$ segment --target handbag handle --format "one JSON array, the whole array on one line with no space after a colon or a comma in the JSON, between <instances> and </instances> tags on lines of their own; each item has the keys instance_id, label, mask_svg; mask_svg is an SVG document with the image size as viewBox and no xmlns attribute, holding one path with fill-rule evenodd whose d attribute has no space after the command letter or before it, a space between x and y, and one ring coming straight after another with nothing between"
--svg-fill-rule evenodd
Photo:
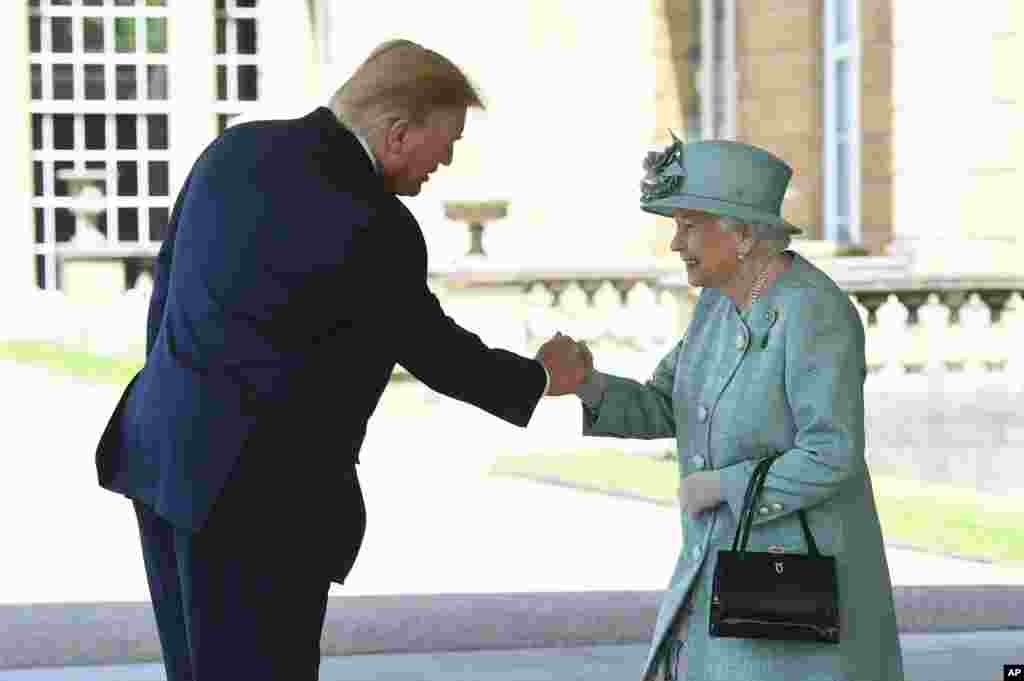
<instances>
[{"instance_id":1,"label":"handbag handle","mask_svg":"<svg viewBox=\"0 0 1024 681\"><path fill-rule=\"evenodd\" d=\"M746 551L750 532L753 522L753 507L762 490L770 467L781 454L776 454L768 457L759 462L753 472L744 497L744 503L733 544L732 551ZM798 513L800 518L802 530L808 547L808 555L816 557L820 556L817 546L809 527L804 510L800 509Z\"/></svg>"},{"instance_id":2,"label":"handbag handle","mask_svg":"<svg viewBox=\"0 0 1024 681\"><path fill-rule=\"evenodd\" d=\"M732 548L734 552L738 550L742 538L744 549L749 535L749 528L752 523L754 489L760 490L758 482L766 472L773 457L769 457L758 462L752 473L746 489Z\"/></svg>"}]
</instances>

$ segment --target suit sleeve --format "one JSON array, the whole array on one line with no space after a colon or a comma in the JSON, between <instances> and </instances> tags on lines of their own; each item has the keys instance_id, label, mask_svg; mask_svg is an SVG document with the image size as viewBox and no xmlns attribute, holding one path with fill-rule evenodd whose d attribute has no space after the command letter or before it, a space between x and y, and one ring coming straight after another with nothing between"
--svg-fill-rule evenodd
<instances>
[{"instance_id":1,"label":"suit sleeve","mask_svg":"<svg viewBox=\"0 0 1024 681\"><path fill-rule=\"evenodd\" d=\"M526 427L545 389L547 372L539 361L502 349L488 347L476 334L460 326L444 312L438 300L423 281L410 284L400 300L396 301L396 309L403 311L394 317L401 320L401 325L391 328L398 363L433 390L475 406L514 425Z\"/></svg>"},{"instance_id":2,"label":"suit sleeve","mask_svg":"<svg viewBox=\"0 0 1024 681\"><path fill-rule=\"evenodd\" d=\"M762 494L755 502L771 512L755 514L755 523L770 521L781 516L818 505L837 494L850 478L865 474L863 385L866 376L863 327L859 317L848 301L838 295L816 295L803 301L792 313L785 349L785 387L796 429L794 445L771 465ZM756 462L746 461L720 469L723 494L735 517L739 518L746 488Z\"/></svg>"},{"instance_id":3,"label":"suit sleeve","mask_svg":"<svg viewBox=\"0 0 1024 681\"><path fill-rule=\"evenodd\" d=\"M168 223L168 230L162 244L157 258L156 269L156 275L147 315L147 334L146 351L147 357L153 346L162 322L163 312L168 290L176 233L182 205L192 177L191 173L186 179L176 199L174 207Z\"/></svg>"},{"instance_id":4,"label":"suit sleeve","mask_svg":"<svg viewBox=\"0 0 1024 681\"><path fill-rule=\"evenodd\" d=\"M613 375L605 375L606 387L599 407L595 412L583 406L583 435L641 439L653 439L670 438L676 435L676 422L672 396L679 356L685 344L685 336L657 365L651 377L643 384L632 379Z\"/></svg>"}]
</instances>

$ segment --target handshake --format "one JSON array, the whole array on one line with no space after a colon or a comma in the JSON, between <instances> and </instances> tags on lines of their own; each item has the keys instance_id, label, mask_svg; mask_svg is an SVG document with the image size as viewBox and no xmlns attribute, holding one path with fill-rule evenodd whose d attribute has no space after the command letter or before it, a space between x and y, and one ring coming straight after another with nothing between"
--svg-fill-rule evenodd
<instances>
[{"instance_id":1,"label":"handshake","mask_svg":"<svg viewBox=\"0 0 1024 681\"><path fill-rule=\"evenodd\" d=\"M574 393L580 385L590 379L594 369L592 354L584 342L578 342L558 331L554 336L545 342L537 352L536 359L541 362L550 374L550 384L546 396L558 396Z\"/></svg>"}]
</instances>

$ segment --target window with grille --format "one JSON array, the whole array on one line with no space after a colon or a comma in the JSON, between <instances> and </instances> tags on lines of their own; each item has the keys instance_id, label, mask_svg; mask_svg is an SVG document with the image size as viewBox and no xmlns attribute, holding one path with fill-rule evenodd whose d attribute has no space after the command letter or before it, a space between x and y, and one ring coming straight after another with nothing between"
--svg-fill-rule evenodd
<instances>
[{"instance_id":1,"label":"window with grille","mask_svg":"<svg viewBox=\"0 0 1024 681\"><path fill-rule=\"evenodd\" d=\"M76 234L75 200L64 172L92 172L104 196L97 226L109 245L143 253L152 250L163 237L169 214L169 127L170 64L168 58L168 0L29 0L32 154L36 278L39 288L60 288L56 248L75 248L71 238Z\"/></svg>"},{"instance_id":2,"label":"window with grille","mask_svg":"<svg viewBox=\"0 0 1024 681\"><path fill-rule=\"evenodd\" d=\"M861 167L860 160L860 75L859 4L858 0L826 0L824 18L824 154L825 238L844 244L859 243L861 239L860 210Z\"/></svg>"},{"instance_id":3,"label":"window with grille","mask_svg":"<svg viewBox=\"0 0 1024 681\"><path fill-rule=\"evenodd\" d=\"M259 10L257 0L215 0L216 16L216 39L214 63L216 79L216 108L219 134L230 124L231 120L260 98L259 37Z\"/></svg>"}]
</instances>

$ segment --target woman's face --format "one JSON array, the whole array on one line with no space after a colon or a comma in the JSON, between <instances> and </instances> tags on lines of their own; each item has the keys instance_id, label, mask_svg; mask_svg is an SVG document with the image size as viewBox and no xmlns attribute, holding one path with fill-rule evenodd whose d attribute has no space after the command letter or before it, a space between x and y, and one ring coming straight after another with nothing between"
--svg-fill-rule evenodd
<instances>
[{"instance_id":1,"label":"woman's face","mask_svg":"<svg viewBox=\"0 0 1024 681\"><path fill-rule=\"evenodd\" d=\"M705 212L687 209L675 208L672 213L676 224L676 231L670 246L672 251L677 252L686 265L688 280L691 286L702 287L724 288L736 277L739 263L737 258L739 239L738 234L720 229L717 216Z\"/></svg>"}]
</instances>

